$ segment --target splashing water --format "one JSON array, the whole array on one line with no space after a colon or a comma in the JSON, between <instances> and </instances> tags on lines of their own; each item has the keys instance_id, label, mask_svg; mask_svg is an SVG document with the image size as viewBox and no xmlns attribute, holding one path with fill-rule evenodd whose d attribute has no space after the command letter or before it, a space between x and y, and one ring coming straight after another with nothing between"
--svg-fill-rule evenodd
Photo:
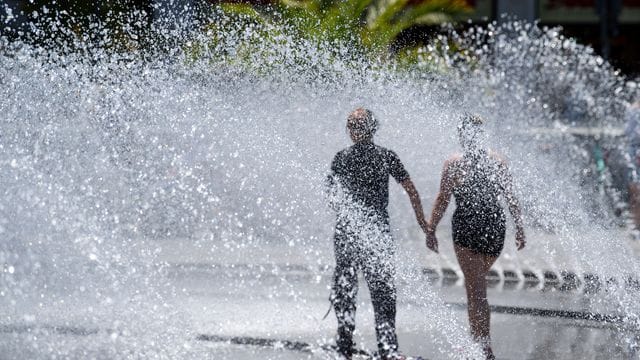
<instances>
[{"instance_id":1,"label":"splashing water","mask_svg":"<svg viewBox=\"0 0 640 360\"><path fill-rule=\"evenodd\" d=\"M2 118L0 169L0 211L1 321L10 324L63 324L108 332L112 357L190 357L186 342L195 330L189 317L175 304L182 294L169 277L172 266L164 261L234 265L303 264L315 272L332 263L333 214L327 210L324 183L333 154L350 144L344 128L347 113L358 105L372 109L382 123L375 142L397 151L420 191L427 210L434 198L443 161L456 150L454 129L462 112L469 111L486 117L493 145L508 158L525 212L529 238L529 249L518 255L508 239L505 253L522 269L596 275L622 284L639 273L638 262L605 202L577 177L589 162L579 140L530 130L562 124L618 128L628 93L623 78L589 50L553 30L516 22L458 33L450 29L425 51L415 68L405 69L392 61L371 60L347 45L319 44L294 36L284 27L225 25L225 31L194 33L178 38L168 52L116 54L96 48L62 51L3 39L0 45L0 111ZM400 252L399 280L406 282L400 298L425 305L425 323L442 330L436 341L445 357L478 357L464 329L442 302L437 289L425 285L415 270L426 265L410 253ZM398 187L392 185L389 211L396 242L422 242L408 202ZM596 301L613 302L632 326L639 309L633 291L621 286L593 297ZM272 295L294 300L294 308L305 310L303 290L290 285ZM36 347L37 340L25 343L9 336L0 346L10 351ZM87 355L104 345L79 343L66 356ZM430 267L456 263L445 253L442 258L425 254ZM53 348L33 350L33 356L66 355ZM463 44L464 52L452 53L445 50L452 43ZM182 254L170 253L182 246L193 251ZM472 349L456 356L457 347ZM235 327L232 319L220 326ZM300 319L284 319L285 326Z\"/></svg>"}]
</instances>

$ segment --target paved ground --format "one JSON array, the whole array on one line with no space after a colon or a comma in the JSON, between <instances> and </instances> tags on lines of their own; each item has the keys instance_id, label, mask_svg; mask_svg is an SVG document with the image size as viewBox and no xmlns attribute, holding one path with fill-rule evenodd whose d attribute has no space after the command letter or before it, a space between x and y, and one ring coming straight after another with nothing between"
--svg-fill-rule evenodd
<instances>
[{"instance_id":1,"label":"paved ground","mask_svg":"<svg viewBox=\"0 0 640 360\"><path fill-rule=\"evenodd\" d=\"M322 320L328 306L327 277L297 270L283 271L276 273L253 273L237 268L188 265L172 267L166 276L182 293L174 298L176 308L180 309L182 322L189 324L189 331L169 339L176 344L155 344L133 334L119 334L130 339L124 343L113 342L113 334L107 328L87 328L76 322L66 326L52 324L54 317L22 327L8 324L0 328L5 334L0 342L1 359L22 358L140 358L291 359L331 359L332 355L321 347L331 344L336 325L333 314ZM624 342L633 337L615 317L601 317L595 321L583 319L595 315L613 315L616 311L597 301L598 296L587 296L583 293L554 290L541 291L535 288L524 290L493 288L488 297L494 307L492 330L495 351L499 359L633 359L638 358ZM454 339L466 333L466 313L463 288L456 285L441 285L425 276L424 283L428 293L416 297L414 284L407 282L401 285L398 312L398 330L401 347L405 353L432 359L462 358L468 355L468 343ZM366 289L361 287L357 326L358 345L364 349L374 349L373 316ZM166 349L159 354L143 348L148 346Z\"/></svg>"},{"instance_id":2,"label":"paved ground","mask_svg":"<svg viewBox=\"0 0 640 360\"><path fill-rule=\"evenodd\" d=\"M163 273L165 287L175 289L167 302L132 301L130 292L95 305L74 296L54 304L26 302L0 306L0 359L60 358L83 359L141 358L180 359L332 359L332 353L323 349L332 344L336 325L333 313L322 319L328 308L331 254L325 250L298 252L298 248L285 245L270 245L268 252L249 247L238 250L210 249L188 241L168 241L157 244L162 250L159 260L167 263ZM571 278L529 281L505 271L514 261L504 257L499 265L489 291L489 301L492 306L492 333L495 351L499 359L638 359L633 347L636 336L630 321L623 317L614 295L624 284L607 284L601 281L594 286L572 283ZM443 245L444 255L435 260L431 254L417 252L421 244L409 244L400 250L398 331L401 348L406 354L423 356L428 359L473 358L474 346L469 343L464 290L461 279L456 276L455 260ZM373 314L366 288L361 283L357 319L357 342L362 349L374 350ZM119 324L132 316L129 323L139 323L138 327L128 328ZM402 261L406 258L419 258L415 261ZM98 311L111 305L111 311Z\"/></svg>"},{"instance_id":3,"label":"paved ground","mask_svg":"<svg viewBox=\"0 0 640 360\"><path fill-rule=\"evenodd\" d=\"M299 275L289 277L282 275L258 279L245 276L243 287L226 288L222 286L215 289L205 286L208 282L217 281L222 277L232 275L228 270L224 276L220 270L189 269L175 272L175 280L181 283L189 294L185 306L190 309L199 332L228 338L239 337L259 339L282 339L312 343L330 343L335 329L333 313L326 320L321 319L328 307L326 285L328 278L316 279ZM512 359L591 359L634 358L629 348L624 347L625 338L632 335L622 330L615 317L599 317L598 321L584 320L590 316L616 314L613 310L596 300L597 296L587 296L579 292L527 290L492 289L488 299L494 307L492 326L495 350L499 358ZM418 301L412 298L410 289L401 290L398 322L399 340L406 354L419 354L432 359L450 358L457 346L447 344L442 333L446 330L455 333L455 328L460 327L466 332L466 313L463 288L455 285L445 286L440 285L432 289L436 298L444 304L444 311L432 303L433 299ZM373 317L366 290L362 289L362 296L358 314L358 338L361 346L371 350L374 346ZM275 358L287 358L289 351L282 350L282 354L268 353ZM453 316L444 322L436 316Z\"/></svg>"}]
</instances>

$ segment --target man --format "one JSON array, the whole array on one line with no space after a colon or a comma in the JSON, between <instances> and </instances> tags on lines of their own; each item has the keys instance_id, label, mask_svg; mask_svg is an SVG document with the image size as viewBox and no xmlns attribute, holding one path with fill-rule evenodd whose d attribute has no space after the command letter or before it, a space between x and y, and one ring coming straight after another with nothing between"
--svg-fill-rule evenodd
<instances>
[{"instance_id":1,"label":"man","mask_svg":"<svg viewBox=\"0 0 640 360\"><path fill-rule=\"evenodd\" d=\"M382 359L398 359L398 343L395 329L396 299L394 254L395 244L391 236L387 208L390 175L402 185L408 194L419 225L426 232L427 226L418 192L398 156L394 152L373 144L373 136L376 131L378 123L370 110L358 108L348 116L347 126L353 145L337 153L332 163L329 179L330 203L337 212L337 220L334 238L334 247L336 259L332 296L332 303L338 320L337 349L345 359L351 359L354 347L353 334L355 323L357 284L357 270L362 271L370 291L375 315L376 331L379 353Z\"/></svg>"}]
</instances>

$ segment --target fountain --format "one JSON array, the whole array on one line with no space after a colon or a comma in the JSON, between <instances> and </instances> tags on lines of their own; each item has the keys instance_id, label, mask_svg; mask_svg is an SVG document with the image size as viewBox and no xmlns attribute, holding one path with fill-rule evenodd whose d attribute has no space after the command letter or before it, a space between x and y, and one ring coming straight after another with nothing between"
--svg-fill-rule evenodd
<instances>
[{"instance_id":1,"label":"fountain","mask_svg":"<svg viewBox=\"0 0 640 360\"><path fill-rule=\"evenodd\" d=\"M516 254L512 233L494 272L497 288L492 293L497 352L563 358L596 352L605 357L632 356L637 346L637 296L638 258L611 208L584 174L591 160L581 141L565 129L577 126L621 127L625 99L635 89L589 49L565 38L556 30L514 22L464 31L446 30L412 69L358 55L347 45L317 44L290 34L286 27L244 28L231 23L220 33L167 31L157 49L115 52L81 42L59 47L0 39L1 126L0 279L0 351L12 358L203 358L331 358L325 348L336 331L334 319L323 320L331 271L333 215L326 205L324 182L333 154L350 144L344 128L347 113L358 105L371 108L382 122L376 141L398 151L429 209L434 199L443 160L456 149L455 128L461 112L470 111L486 116L493 144L508 158L525 212L529 242L526 251ZM461 287L445 285L461 281L445 218L440 236L442 255L428 254L402 189L392 184L389 208L394 235L399 245L399 325L401 348L435 358L474 358L480 354L467 335L466 319L460 313ZM521 322L509 322L518 315L543 318L534 328L547 332L554 320L572 322L549 343L532 341ZM360 306L358 339L372 349L371 309ZM467 52L447 52L449 42L463 44ZM217 12L212 19L225 21Z\"/></svg>"}]
</instances>

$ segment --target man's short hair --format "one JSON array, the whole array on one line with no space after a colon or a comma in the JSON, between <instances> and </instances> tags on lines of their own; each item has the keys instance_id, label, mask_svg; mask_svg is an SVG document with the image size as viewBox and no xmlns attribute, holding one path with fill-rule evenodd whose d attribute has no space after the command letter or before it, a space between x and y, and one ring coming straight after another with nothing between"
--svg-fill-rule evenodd
<instances>
[{"instance_id":1,"label":"man's short hair","mask_svg":"<svg viewBox=\"0 0 640 360\"><path fill-rule=\"evenodd\" d=\"M351 132L360 137L365 138L370 138L374 135L377 130L378 126L378 122L374 115L372 111L364 108L358 108L348 115L347 123L347 127Z\"/></svg>"}]
</instances>

